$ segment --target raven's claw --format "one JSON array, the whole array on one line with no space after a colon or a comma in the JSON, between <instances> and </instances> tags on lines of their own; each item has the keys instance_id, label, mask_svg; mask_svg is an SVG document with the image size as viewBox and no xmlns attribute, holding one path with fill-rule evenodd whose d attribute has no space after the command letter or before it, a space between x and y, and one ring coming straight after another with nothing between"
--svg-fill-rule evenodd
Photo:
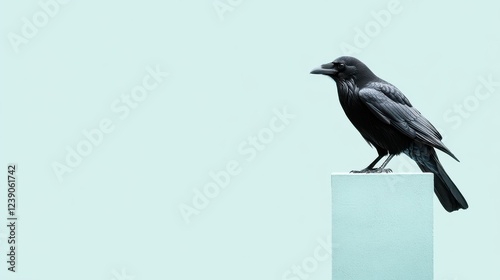
<instances>
[{"instance_id":1,"label":"raven's claw","mask_svg":"<svg viewBox=\"0 0 500 280\"><path fill-rule=\"evenodd\" d=\"M354 174L365 173L391 173L393 172L392 169L386 168L388 169L380 168L369 168L371 169L366 168L365 169L359 170L353 170L349 172L352 173L356 173Z\"/></svg>"},{"instance_id":2,"label":"raven's claw","mask_svg":"<svg viewBox=\"0 0 500 280\"><path fill-rule=\"evenodd\" d=\"M393 172L392 169L387 168L387 169L382 168L378 168L376 169L371 173L391 173Z\"/></svg>"},{"instance_id":3,"label":"raven's claw","mask_svg":"<svg viewBox=\"0 0 500 280\"><path fill-rule=\"evenodd\" d=\"M356 173L354 174L365 173L374 173L375 169L371 168L365 168L361 170L353 170L349 172L352 173Z\"/></svg>"}]
</instances>

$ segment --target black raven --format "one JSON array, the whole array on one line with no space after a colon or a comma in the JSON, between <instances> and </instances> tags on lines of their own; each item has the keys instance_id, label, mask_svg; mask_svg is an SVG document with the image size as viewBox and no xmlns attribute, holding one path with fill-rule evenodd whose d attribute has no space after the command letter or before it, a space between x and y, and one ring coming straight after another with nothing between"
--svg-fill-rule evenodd
<instances>
[{"instance_id":1,"label":"black raven","mask_svg":"<svg viewBox=\"0 0 500 280\"><path fill-rule=\"evenodd\" d=\"M376 76L365 64L353 57L344 56L311 71L311 74L321 74L331 77L336 83L340 103L345 113L351 122L367 142L377 148L378 156L369 166L359 171L351 171L357 173L369 173L392 172L386 166L391 159L402 152L414 160L423 172L432 172L434 176L434 191L444 208L449 212L461 209L467 209L468 205L465 199L442 167L434 148L439 149L459 161L441 141L442 137L435 127L416 109L412 106L410 102L398 88ZM390 155L379 168L374 168L375 164L386 155Z\"/></svg>"}]
</instances>

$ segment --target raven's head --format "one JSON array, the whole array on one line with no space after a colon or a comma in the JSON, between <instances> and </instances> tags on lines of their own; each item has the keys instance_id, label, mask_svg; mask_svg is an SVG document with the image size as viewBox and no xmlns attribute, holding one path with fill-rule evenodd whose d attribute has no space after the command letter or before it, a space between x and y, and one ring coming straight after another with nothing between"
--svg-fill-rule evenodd
<instances>
[{"instance_id":1,"label":"raven's head","mask_svg":"<svg viewBox=\"0 0 500 280\"><path fill-rule=\"evenodd\" d=\"M376 77L366 65L359 60L353 57L348 56L344 56L338 58L331 62L321 65L321 67L313 69L310 73L313 74L320 74L329 76L337 82L342 82L348 80L353 80L357 82L362 82Z\"/></svg>"}]
</instances>

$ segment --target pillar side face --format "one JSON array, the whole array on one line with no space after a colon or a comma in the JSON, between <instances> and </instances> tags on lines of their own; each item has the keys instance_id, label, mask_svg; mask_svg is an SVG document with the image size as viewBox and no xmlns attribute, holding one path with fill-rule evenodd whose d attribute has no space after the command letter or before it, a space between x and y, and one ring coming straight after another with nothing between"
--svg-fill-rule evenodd
<instances>
[{"instance_id":1,"label":"pillar side face","mask_svg":"<svg viewBox=\"0 0 500 280\"><path fill-rule=\"evenodd\" d=\"M425 173L417 174L333 174L331 178L332 192L332 261L332 268L333 280L357 280L382 279L429 280L433 279L433 175Z\"/></svg>"}]
</instances>

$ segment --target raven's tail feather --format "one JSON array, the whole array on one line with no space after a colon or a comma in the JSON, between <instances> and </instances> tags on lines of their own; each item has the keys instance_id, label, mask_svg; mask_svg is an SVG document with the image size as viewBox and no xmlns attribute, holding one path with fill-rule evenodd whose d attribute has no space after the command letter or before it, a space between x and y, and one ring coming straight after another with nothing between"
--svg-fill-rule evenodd
<instances>
[{"instance_id":1,"label":"raven's tail feather","mask_svg":"<svg viewBox=\"0 0 500 280\"><path fill-rule=\"evenodd\" d=\"M430 156L430 162L426 162L425 164L417 163L420 168L423 172L429 172L434 173L434 191L439 200L445 209L449 212L455 211L461 209L467 209L468 205L465 199L451 179L447 174L441 164L435 152Z\"/></svg>"}]
</instances>

